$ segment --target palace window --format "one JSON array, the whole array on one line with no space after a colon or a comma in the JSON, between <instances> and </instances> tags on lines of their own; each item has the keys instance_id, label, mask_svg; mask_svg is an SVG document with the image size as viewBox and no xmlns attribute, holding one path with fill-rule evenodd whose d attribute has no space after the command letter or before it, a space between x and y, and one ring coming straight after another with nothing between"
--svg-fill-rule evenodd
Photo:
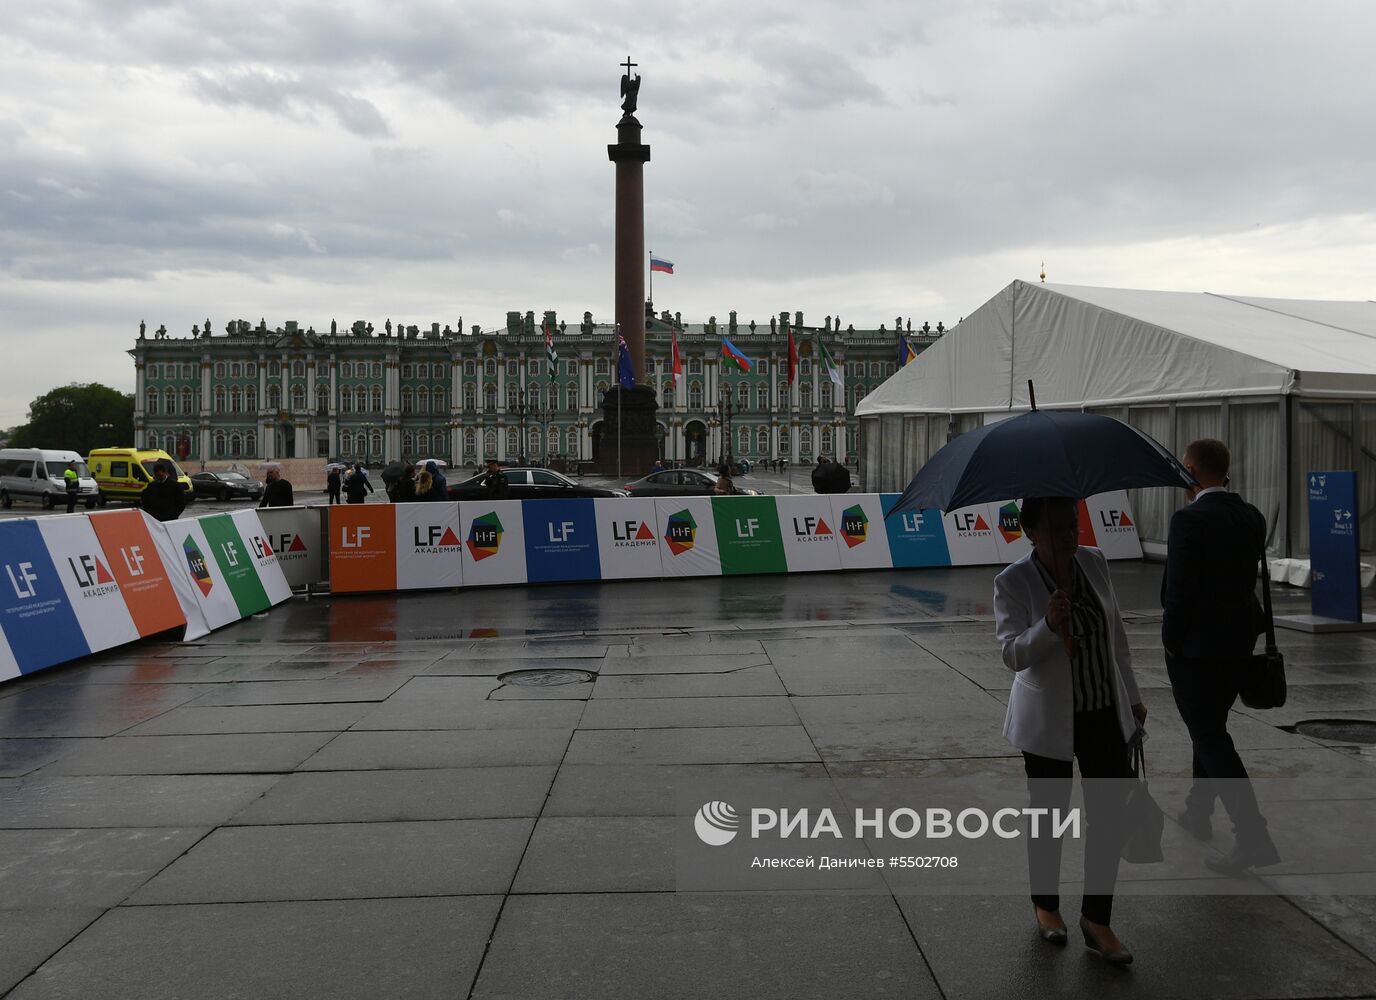
<instances>
[{"instance_id":1,"label":"palace window","mask_svg":"<svg viewBox=\"0 0 1376 1000\"><path fill-rule=\"evenodd\" d=\"M380 414L383 410L383 389L379 386L374 386L371 391L372 412Z\"/></svg>"},{"instance_id":2,"label":"palace window","mask_svg":"<svg viewBox=\"0 0 1376 1000\"><path fill-rule=\"evenodd\" d=\"M799 437L800 445L800 455L805 458L811 456L812 452L812 432L810 427L804 427L800 429Z\"/></svg>"},{"instance_id":3,"label":"palace window","mask_svg":"<svg viewBox=\"0 0 1376 1000\"><path fill-rule=\"evenodd\" d=\"M655 370L655 360L651 357L647 356L644 361L645 374L648 376L654 374Z\"/></svg>"},{"instance_id":4,"label":"palace window","mask_svg":"<svg viewBox=\"0 0 1376 1000\"><path fill-rule=\"evenodd\" d=\"M528 377L538 377L540 373L539 362L536 360L530 360L527 365L527 373Z\"/></svg>"},{"instance_id":5,"label":"palace window","mask_svg":"<svg viewBox=\"0 0 1376 1000\"><path fill-rule=\"evenodd\" d=\"M431 400L429 391L426 387L422 387L417 390L416 397L416 402L417 412L424 413L431 413Z\"/></svg>"},{"instance_id":6,"label":"palace window","mask_svg":"<svg viewBox=\"0 0 1376 1000\"><path fill-rule=\"evenodd\" d=\"M291 371L294 378L304 378L306 373L306 367L304 361L298 360L293 363Z\"/></svg>"},{"instance_id":7,"label":"palace window","mask_svg":"<svg viewBox=\"0 0 1376 1000\"><path fill-rule=\"evenodd\" d=\"M423 379L430 378L430 364L422 363L417 366L417 377ZM437 377L440 375L439 365L437 364L435 368L435 373Z\"/></svg>"},{"instance_id":8,"label":"palace window","mask_svg":"<svg viewBox=\"0 0 1376 1000\"><path fill-rule=\"evenodd\" d=\"M250 361L245 364L245 376L251 378L256 377L257 373L257 367L256 362Z\"/></svg>"},{"instance_id":9,"label":"palace window","mask_svg":"<svg viewBox=\"0 0 1376 1000\"><path fill-rule=\"evenodd\" d=\"M410 379L414 377L414 365L407 363L402 365L401 377L404 379Z\"/></svg>"},{"instance_id":10,"label":"palace window","mask_svg":"<svg viewBox=\"0 0 1376 1000\"><path fill-rule=\"evenodd\" d=\"M514 459L518 457L520 452L520 438L518 429L514 428L508 428L506 435L506 449L508 459Z\"/></svg>"},{"instance_id":11,"label":"palace window","mask_svg":"<svg viewBox=\"0 0 1376 1000\"><path fill-rule=\"evenodd\" d=\"M831 427L824 427L821 432L821 454L831 454L833 450L833 433Z\"/></svg>"},{"instance_id":12,"label":"palace window","mask_svg":"<svg viewBox=\"0 0 1376 1000\"><path fill-rule=\"evenodd\" d=\"M489 383L484 386L484 409L488 411L495 411L497 404L497 390L495 384Z\"/></svg>"},{"instance_id":13,"label":"palace window","mask_svg":"<svg viewBox=\"0 0 1376 1000\"><path fill-rule=\"evenodd\" d=\"M484 458L495 458L497 453L497 432L495 428L488 428L484 434Z\"/></svg>"},{"instance_id":14,"label":"palace window","mask_svg":"<svg viewBox=\"0 0 1376 1000\"><path fill-rule=\"evenodd\" d=\"M188 380L193 378L193 367L190 363L181 364L181 379Z\"/></svg>"},{"instance_id":15,"label":"palace window","mask_svg":"<svg viewBox=\"0 0 1376 1000\"><path fill-rule=\"evenodd\" d=\"M894 363L890 363L885 366L885 372L886 376L891 376L895 373L896 369L896 365Z\"/></svg>"},{"instance_id":16,"label":"palace window","mask_svg":"<svg viewBox=\"0 0 1376 1000\"><path fill-rule=\"evenodd\" d=\"M800 408L804 410L810 410L812 407L812 387L811 383L803 383L800 387Z\"/></svg>"},{"instance_id":17,"label":"palace window","mask_svg":"<svg viewBox=\"0 0 1376 1000\"><path fill-rule=\"evenodd\" d=\"M238 385L231 387L229 394L229 412L235 414L241 413L243 408L242 391Z\"/></svg>"},{"instance_id":18,"label":"palace window","mask_svg":"<svg viewBox=\"0 0 1376 1000\"><path fill-rule=\"evenodd\" d=\"M463 375L469 377L474 377L476 374L476 363L470 359L463 362Z\"/></svg>"},{"instance_id":19,"label":"palace window","mask_svg":"<svg viewBox=\"0 0 1376 1000\"><path fill-rule=\"evenodd\" d=\"M770 436L768 427L762 426L756 431L757 445L757 454L763 457L769 456L770 450Z\"/></svg>"},{"instance_id":20,"label":"palace window","mask_svg":"<svg viewBox=\"0 0 1376 1000\"><path fill-rule=\"evenodd\" d=\"M550 455L558 455L560 452L560 431L558 427L550 427L547 442L547 453Z\"/></svg>"},{"instance_id":21,"label":"palace window","mask_svg":"<svg viewBox=\"0 0 1376 1000\"><path fill-rule=\"evenodd\" d=\"M738 410L745 410L749 408L751 394L749 384L744 381L740 381L737 386L738 404Z\"/></svg>"},{"instance_id":22,"label":"palace window","mask_svg":"<svg viewBox=\"0 0 1376 1000\"><path fill-rule=\"evenodd\" d=\"M280 410L282 401L281 394L281 388L279 384L273 383L268 386L267 393L267 407L271 410Z\"/></svg>"},{"instance_id":23,"label":"palace window","mask_svg":"<svg viewBox=\"0 0 1376 1000\"><path fill-rule=\"evenodd\" d=\"M790 449L790 433L788 428L784 427L780 427L779 432L779 455L782 457L787 457L791 454Z\"/></svg>"},{"instance_id":24,"label":"palace window","mask_svg":"<svg viewBox=\"0 0 1376 1000\"><path fill-rule=\"evenodd\" d=\"M279 377L281 373L281 367L280 362L276 360L273 360L268 363L268 376L274 378Z\"/></svg>"},{"instance_id":25,"label":"palace window","mask_svg":"<svg viewBox=\"0 0 1376 1000\"><path fill-rule=\"evenodd\" d=\"M414 437L410 431L404 431L402 437L402 452L404 457L410 457L414 455L415 443Z\"/></svg>"},{"instance_id":26,"label":"palace window","mask_svg":"<svg viewBox=\"0 0 1376 1000\"><path fill-rule=\"evenodd\" d=\"M506 363L506 375L511 378L515 378L519 376L518 362L514 359L508 359Z\"/></svg>"},{"instance_id":27,"label":"palace window","mask_svg":"<svg viewBox=\"0 0 1376 1000\"><path fill-rule=\"evenodd\" d=\"M328 384L322 382L316 385L316 408L318 412L324 413L328 411L329 405L330 393Z\"/></svg>"},{"instance_id":28,"label":"palace window","mask_svg":"<svg viewBox=\"0 0 1376 1000\"><path fill-rule=\"evenodd\" d=\"M216 386L214 390L214 413L224 413L226 410L226 389L222 386ZM223 454L222 448L219 454Z\"/></svg>"},{"instance_id":29,"label":"palace window","mask_svg":"<svg viewBox=\"0 0 1376 1000\"><path fill-rule=\"evenodd\" d=\"M756 371L759 376L767 376L769 373L769 361L766 359L761 359L756 364Z\"/></svg>"},{"instance_id":30,"label":"palace window","mask_svg":"<svg viewBox=\"0 0 1376 1000\"><path fill-rule=\"evenodd\" d=\"M293 410L303 410L307 407L306 392L304 385L298 384L294 384L291 390L291 404Z\"/></svg>"},{"instance_id":31,"label":"palace window","mask_svg":"<svg viewBox=\"0 0 1376 1000\"><path fill-rule=\"evenodd\" d=\"M506 407L513 410L517 404L518 385L514 382L508 382L506 385Z\"/></svg>"},{"instance_id":32,"label":"palace window","mask_svg":"<svg viewBox=\"0 0 1376 1000\"><path fill-rule=\"evenodd\" d=\"M662 407L671 409L674 405L674 381L671 379L665 381L662 394Z\"/></svg>"},{"instance_id":33,"label":"palace window","mask_svg":"<svg viewBox=\"0 0 1376 1000\"><path fill-rule=\"evenodd\" d=\"M608 358L596 358L595 369L595 375L605 375L609 374L610 368Z\"/></svg>"},{"instance_id":34,"label":"palace window","mask_svg":"<svg viewBox=\"0 0 1376 1000\"><path fill-rule=\"evenodd\" d=\"M869 367L869 373L871 378L882 378L882 365L876 362L877 363L871 363Z\"/></svg>"},{"instance_id":35,"label":"palace window","mask_svg":"<svg viewBox=\"0 0 1376 1000\"><path fill-rule=\"evenodd\" d=\"M242 364L239 362L232 362L230 365L230 371L229 373L231 378L238 378L242 377Z\"/></svg>"},{"instance_id":36,"label":"palace window","mask_svg":"<svg viewBox=\"0 0 1376 1000\"><path fill-rule=\"evenodd\" d=\"M600 405L601 400L604 399L606 394L609 390L609 384L605 381L601 381L596 385L597 403Z\"/></svg>"},{"instance_id":37,"label":"palace window","mask_svg":"<svg viewBox=\"0 0 1376 1000\"><path fill-rule=\"evenodd\" d=\"M374 361L371 366L371 377L374 379L382 379L383 369L382 363Z\"/></svg>"},{"instance_id":38,"label":"palace window","mask_svg":"<svg viewBox=\"0 0 1376 1000\"><path fill-rule=\"evenodd\" d=\"M484 364L484 376L488 378L495 378L497 375L497 369L495 359L487 359Z\"/></svg>"},{"instance_id":39,"label":"palace window","mask_svg":"<svg viewBox=\"0 0 1376 1000\"><path fill-rule=\"evenodd\" d=\"M690 374L702 374L702 365L703 363L701 357L693 357L689 359L688 372Z\"/></svg>"},{"instance_id":40,"label":"palace window","mask_svg":"<svg viewBox=\"0 0 1376 1000\"><path fill-rule=\"evenodd\" d=\"M822 383L820 389L820 404L822 409L827 410L833 409L833 383L829 380Z\"/></svg>"},{"instance_id":41,"label":"palace window","mask_svg":"<svg viewBox=\"0 0 1376 1000\"><path fill-rule=\"evenodd\" d=\"M473 412L476 408L476 387L471 383L463 385L463 406L465 411Z\"/></svg>"},{"instance_id":42,"label":"palace window","mask_svg":"<svg viewBox=\"0 0 1376 1000\"><path fill-rule=\"evenodd\" d=\"M226 438L223 431L216 431L213 437L213 443L214 453L216 457L224 457L226 450Z\"/></svg>"},{"instance_id":43,"label":"palace window","mask_svg":"<svg viewBox=\"0 0 1376 1000\"><path fill-rule=\"evenodd\" d=\"M194 413L195 399L195 395L192 389L184 389L182 393L182 404L181 411L185 416Z\"/></svg>"},{"instance_id":44,"label":"palace window","mask_svg":"<svg viewBox=\"0 0 1376 1000\"><path fill-rule=\"evenodd\" d=\"M762 411L768 411L769 407L769 390L766 384L760 383L756 388L756 408Z\"/></svg>"},{"instance_id":45,"label":"palace window","mask_svg":"<svg viewBox=\"0 0 1376 1000\"><path fill-rule=\"evenodd\" d=\"M413 412L414 399L412 391L409 387L401 390L401 411L404 415Z\"/></svg>"},{"instance_id":46,"label":"palace window","mask_svg":"<svg viewBox=\"0 0 1376 1000\"><path fill-rule=\"evenodd\" d=\"M340 376L343 378L353 378L353 366L351 362L343 362L340 366Z\"/></svg>"},{"instance_id":47,"label":"palace window","mask_svg":"<svg viewBox=\"0 0 1376 1000\"><path fill-rule=\"evenodd\" d=\"M476 448L476 434L473 428L465 428L463 435L463 442L464 454L469 457L475 459L479 457L475 454Z\"/></svg>"},{"instance_id":48,"label":"palace window","mask_svg":"<svg viewBox=\"0 0 1376 1000\"><path fill-rule=\"evenodd\" d=\"M242 439L237 432L231 434L229 438L229 452L231 457L240 457L242 454Z\"/></svg>"},{"instance_id":49,"label":"palace window","mask_svg":"<svg viewBox=\"0 0 1376 1000\"><path fill-rule=\"evenodd\" d=\"M812 362L808 359L802 359L799 364L799 374L802 376L810 376L812 373Z\"/></svg>"},{"instance_id":50,"label":"palace window","mask_svg":"<svg viewBox=\"0 0 1376 1000\"><path fill-rule=\"evenodd\" d=\"M256 433L250 432L245 435L244 444L244 451L247 456L257 456Z\"/></svg>"},{"instance_id":51,"label":"palace window","mask_svg":"<svg viewBox=\"0 0 1376 1000\"><path fill-rule=\"evenodd\" d=\"M689 383L688 396L688 405L690 409L697 410L701 410L703 403L702 383L698 381L692 381Z\"/></svg>"},{"instance_id":52,"label":"palace window","mask_svg":"<svg viewBox=\"0 0 1376 1000\"><path fill-rule=\"evenodd\" d=\"M258 395L256 386L250 385L245 388L245 407L248 412L256 412L258 408Z\"/></svg>"},{"instance_id":53,"label":"palace window","mask_svg":"<svg viewBox=\"0 0 1376 1000\"><path fill-rule=\"evenodd\" d=\"M538 455L540 449L541 433L539 427L531 427L528 431L528 442L527 457Z\"/></svg>"},{"instance_id":54,"label":"palace window","mask_svg":"<svg viewBox=\"0 0 1376 1000\"><path fill-rule=\"evenodd\" d=\"M218 380L223 380L226 376L226 367L225 362L216 362L214 369L214 377Z\"/></svg>"},{"instance_id":55,"label":"palace window","mask_svg":"<svg viewBox=\"0 0 1376 1000\"><path fill-rule=\"evenodd\" d=\"M566 387L566 401L565 406L569 409L575 409L577 406L578 391L576 382L569 382Z\"/></svg>"},{"instance_id":56,"label":"palace window","mask_svg":"<svg viewBox=\"0 0 1376 1000\"><path fill-rule=\"evenodd\" d=\"M780 409L787 408L789 400L789 387L787 383L781 382L778 386L778 405Z\"/></svg>"},{"instance_id":57,"label":"palace window","mask_svg":"<svg viewBox=\"0 0 1376 1000\"><path fill-rule=\"evenodd\" d=\"M741 427L738 433L738 451L740 455L747 455L750 453L751 433L748 427Z\"/></svg>"}]
</instances>

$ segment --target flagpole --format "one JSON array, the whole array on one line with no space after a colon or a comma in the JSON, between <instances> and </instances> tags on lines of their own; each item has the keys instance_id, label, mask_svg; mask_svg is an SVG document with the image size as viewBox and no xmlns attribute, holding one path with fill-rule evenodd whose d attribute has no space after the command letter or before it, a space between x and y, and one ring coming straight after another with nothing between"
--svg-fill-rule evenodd
<instances>
[{"instance_id":1,"label":"flagpole","mask_svg":"<svg viewBox=\"0 0 1376 1000\"><path fill-rule=\"evenodd\" d=\"M653 305L653 268L652 263L649 263L648 278L648 298ZM652 262L653 258L653 252L651 249L648 253L649 260Z\"/></svg>"}]
</instances>

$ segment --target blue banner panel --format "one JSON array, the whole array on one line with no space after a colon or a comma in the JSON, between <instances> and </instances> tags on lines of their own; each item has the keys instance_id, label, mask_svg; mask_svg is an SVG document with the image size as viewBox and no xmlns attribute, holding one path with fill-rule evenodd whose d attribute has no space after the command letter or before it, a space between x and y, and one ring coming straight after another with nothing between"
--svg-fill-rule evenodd
<instances>
[{"instance_id":1,"label":"blue banner panel","mask_svg":"<svg viewBox=\"0 0 1376 1000\"><path fill-rule=\"evenodd\" d=\"M36 523L27 520L0 522L0 561L3 565L3 577L0 581L0 624L21 673L26 674L88 654L90 650L70 601Z\"/></svg>"},{"instance_id":2,"label":"blue banner panel","mask_svg":"<svg viewBox=\"0 0 1376 1000\"><path fill-rule=\"evenodd\" d=\"M1319 471L1308 473L1308 487L1311 567L1312 571L1312 611L1314 615L1338 620L1362 622L1359 564L1359 542L1356 476L1353 471Z\"/></svg>"},{"instance_id":3,"label":"blue banner panel","mask_svg":"<svg viewBox=\"0 0 1376 1000\"><path fill-rule=\"evenodd\" d=\"M887 516L899 500L900 494L881 494L881 503L893 567L900 568L950 566L951 559L941 512L935 509L903 512L893 517Z\"/></svg>"},{"instance_id":4,"label":"blue banner panel","mask_svg":"<svg viewBox=\"0 0 1376 1000\"><path fill-rule=\"evenodd\" d=\"M597 529L593 499L525 501L520 505L525 537L527 576L528 582L585 581L600 580L601 573Z\"/></svg>"}]
</instances>

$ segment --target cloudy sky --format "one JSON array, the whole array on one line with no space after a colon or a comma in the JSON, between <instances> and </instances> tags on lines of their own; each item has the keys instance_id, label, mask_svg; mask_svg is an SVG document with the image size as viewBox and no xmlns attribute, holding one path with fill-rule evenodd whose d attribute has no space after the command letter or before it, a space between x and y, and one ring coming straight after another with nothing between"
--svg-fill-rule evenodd
<instances>
[{"instance_id":1,"label":"cloudy sky","mask_svg":"<svg viewBox=\"0 0 1376 1000\"><path fill-rule=\"evenodd\" d=\"M865 326L904 317L954 323L1014 278L1034 279L1043 259L1051 281L1321 298L1376 298L1376 76L1370 69L1376 14L1368 1L1146 0L751 2L284 0L49 0L6 6L0 42L0 306L7 363L0 367L0 427L23 420L29 400L58 383L95 380L132 389L129 347L141 318L181 335L209 315L219 333L231 317L328 326L331 319L500 326L508 308L610 319L613 169L604 149L614 138L620 61L632 54L643 75L639 114L654 155L646 174L648 246L676 262L678 273L655 282L657 303L696 321L737 309L742 322L788 309Z\"/></svg>"}]
</instances>

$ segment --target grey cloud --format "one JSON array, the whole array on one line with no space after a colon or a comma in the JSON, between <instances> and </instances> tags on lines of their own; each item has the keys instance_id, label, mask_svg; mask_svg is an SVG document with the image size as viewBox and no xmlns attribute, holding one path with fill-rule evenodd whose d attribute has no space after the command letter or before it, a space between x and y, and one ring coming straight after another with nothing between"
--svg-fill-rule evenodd
<instances>
[{"instance_id":1,"label":"grey cloud","mask_svg":"<svg viewBox=\"0 0 1376 1000\"><path fill-rule=\"evenodd\" d=\"M299 119L313 117L322 112L326 112L348 131L366 138L388 137L391 131L381 112L371 101L318 82L291 77L257 69L247 69L217 77L203 72L193 75L193 90L205 100L228 107L250 107Z\"/></svg>"}]
</instances>

